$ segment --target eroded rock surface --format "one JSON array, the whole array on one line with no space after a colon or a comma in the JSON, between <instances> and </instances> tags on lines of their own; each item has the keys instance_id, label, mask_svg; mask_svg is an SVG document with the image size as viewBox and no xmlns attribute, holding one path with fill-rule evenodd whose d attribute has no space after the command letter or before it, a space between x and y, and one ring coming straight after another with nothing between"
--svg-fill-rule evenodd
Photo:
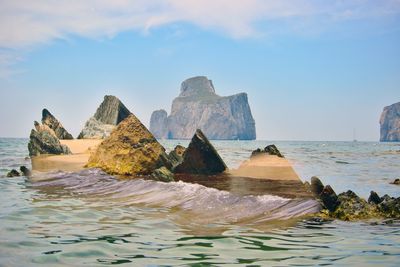
<instances>
[{"instance_id":1,"label":"eroded rock surface","mask_svg":"<svg viewBox=\"0 0 400 267\"><path fill-rule=\"evenodd\" d=\"M172 101L171 114L165 120L165 111L155 111L150 122L150 129L158 138L181 139L190 139L193 135L196 129L201 129L209 139L236 140L254 140L256 137L255 122L252 116L246 92L226 97L222 97L216 94L212 81L203 76L188 79L182 82L180 95Z\"/></svg>"},{"instance_id":2,"label":"eroded rock surface","mask_svg":"<svg viewBox=\"0 0 400 267\"><path fill-rule=\"evenodd\" d=\"M73 139L73 137L63 126L47 109L43 109L42 112L42 124L46 125L51 129L52 129L57 137L58 138L62 140L64 139L67 140Z\"/></svg>"},{"instance_id":3,"label":"eroded rock surface","mask_svg":"<svg viewBox=\"0 0 400 267\"><path fill-rule=\"evenodd\" d=\"M79 133L78 139L103 139L108 136L115 127L117 125L131 114L131 113L125 106L118 98L114 96L106 95L103 101L97 110L93 117L92 117L86 122L84 127L80 134Z\"/></svg>"},{"instance_id":4,"label":"eroded rock surface","mask_svg":"<svg viewBox=\"0 0 400 267\"><path fill-rule=\"evenodd\" d=\"M164 166L170 169L172 165L169 160L164 148L158 142L156 139L140 121L132 113L124 120L112 131L111 135L104 140L98 147L96 151L90 156L87 167L97 167L110 174L128 175L132 176L137 175L150 175L157 169Z\"/></svg>"},{"instance_id":5,"label":"eroded rock surface","mask_svg":"<svg viewBox=\"0 0 400 267\"><path fill-rule=\"evenodd\" d=\"M385 107L381 115L380 122L380 141L390 142L395 141L400 141L400 102L399 102L392 105Z\"/></svg>"}]
</instances>

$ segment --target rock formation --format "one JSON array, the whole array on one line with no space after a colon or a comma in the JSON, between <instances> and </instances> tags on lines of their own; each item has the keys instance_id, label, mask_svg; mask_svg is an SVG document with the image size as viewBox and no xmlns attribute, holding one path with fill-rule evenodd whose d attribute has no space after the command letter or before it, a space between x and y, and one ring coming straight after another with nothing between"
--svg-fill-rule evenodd
<instances>
[{"instance_id":1,"label":"rock formation","mask_svg":"<svg viewBox=\"0 0 400 267\"><path fill-rule=\"evenodd\" d=\"M42 124L42 125L35 121L34 123L35 129L32 129L30 136L30 141L28 144L29 156L37 156L43 154L71 154L70 149L66 146L61 144L54 131L47 126L48 125Z\"/></svg>"},{"instance_id":2,"label":"rock formation","mask_svg":"<svg viewBox=\"0 0 400 267\"><path fill-rule=\"evenodd\" d=\"M251 155L251 157L254 157L264 153L268 155L273 155L277 156L281 158L285 158L284 157L278 149L274 144L266 146L262 151L260 148L259 148L253 151Z\"/></svg>"},{"instance_id":3,"label":"rock formation","mask_svg":"<svg viewBox=\"0 0 400 267\"><path fill-rule=\"evenodd\" d=\"M172 166L164 149L142 123L132 113L124 120L112 131L111 135L104 140L98 147L96 151L90 156L87 167L93 167L100 168L104 171L110 174L127 175L150 175L157 169L164 166L170 169Z\"/></svg>"},{"instance_id":4,"label":"rock formation","mask_svg":"<svg viewBox=\"0 0 400 267\"><path fill-rule=\"evenodd\" d=\"M103 101L96 111L95 115L86 122L84 127L80 134L79 133L78 139L102 139L110 135L111 132L115 127L117 125L131 114L131 113L123 104L118 98L114 96L106 95Z\"/></svg>"},{"instance_id":5,"label":"rock formation","mask_svg":"<svg viewBox=\"0 0 400 267\"><path fill-rule=\"evenodd\" d=\"M203 133L198 129L192 139L188 147L185 151L183 155L183 161L179 165L175 167L174 172L177 173L204 174L215 174L224 172L227 168L225 164L215 149Z\"/></svg>"},{"instance_id":6,"label":"rock formation","mask_svg":"<svg viewBox=\"0 0 400 267\"><path fill-rule=\"evenodd\" d=\"M382 114L381 113L380 124L380 141L385 142L391 142L400 141L400 102L389 106L385 107Z\"/></svg>"},{"instance_id":7,"label":"rock formation","mask_svg":"<svg viewBox=\"0 0 400 267\"><path fill-rule=\"evenodd\" d=\"M191 78L184 81L181 86L181 91L179 96L173 100L171 114L166 118L166 111L162 110L156 111L152 114L150 124L150 129L157 138L182 139L190 139L197 129L201 129L209 139L238 140L254 140L256 137L255 122L252 116L246 92L226 97L222 97L216 94L212 81L205 77L200 76Z\"/></svg>"},{"instance_id":8,"label":"rock formation","mask_svg":"<svg viewBox=\"0 0 400 267\"><path fill-rule=\"evenodd\" d=\"M20 174L17 170L13 169L12 170L8 172L6 176L9 177L19 177L20 175Z\"/></svg>"},{"instance_id":9,"label":"rock formation","mask_svg":"<svg viewBox=\"0 0 400 267\"><path fill-rule=\"evenodd\" d=\"M174 150L169 153L169 157L171 162L173 166L177 166L179 164L183 161L183 156L186 149L186 148L180 145L177 145L174 149Z\"/></svg>"},{"instance_id":10,"label":"rock formation","mask_svg":"<svg viewBox=\"0 0 400 267\"><path fill-rule=\"evenodd\" d=\"M46 125L51 129L53 130L58 139L73 139L73 137L63 126L47 109L43 109L42 112L42 124Z\"/></svg>"}]
</instances>

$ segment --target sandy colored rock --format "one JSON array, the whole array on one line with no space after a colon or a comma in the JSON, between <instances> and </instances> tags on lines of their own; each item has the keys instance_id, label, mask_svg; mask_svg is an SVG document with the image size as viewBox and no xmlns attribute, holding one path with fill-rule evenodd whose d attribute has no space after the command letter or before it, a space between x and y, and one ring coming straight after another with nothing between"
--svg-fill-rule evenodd
<instances>
[{"instance_id":1,"label":"sandy colored rock","mask_svg":"<svg viewBox=\"0 0 400 267\"><path fill-rule=\"evenodd\" d=\"M53 130L55 134L60 140L65 139L70 140L68 139L73 139L73 137L63 126L47 109L43 109L42 112L42 124L46 125L51 129Z\"/></svg>"},{"instance_id":2,"label":"sandy colored rock","mask_svg":"<svg viewBox=\"0 0 400 267\"><path fill-rule=\"evenodd\" d=\"M90 156L87 167L91 167L100 168L104 171L110 174L129 175L149 175L155 170L163 166L171 167L170 163L164 149L155 138L141 122L132 113L117 126L110 136L103 141L98 147L96 151Z\"/></svg>"}]
</instances>

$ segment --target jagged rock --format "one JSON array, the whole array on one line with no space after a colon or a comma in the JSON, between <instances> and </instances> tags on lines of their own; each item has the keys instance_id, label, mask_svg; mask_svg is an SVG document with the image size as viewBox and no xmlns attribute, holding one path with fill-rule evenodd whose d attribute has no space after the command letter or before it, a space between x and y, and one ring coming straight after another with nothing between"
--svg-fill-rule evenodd
<instances>
[{"instance_id":1,"label":"jagged rock","mask_svg":"<svg viewBox=\"0 0 400 267\"><path fill-rule=\"evenodd\" d=\"M331 215L335 218L348 221L364 219L382 217L378 210L376 205L370 205L366 200L359 197L352 191L348 190L347 192L339 194L338 199L339 203Z\"/></svg>"},{"instance_id":2,"label":"jagged rock","mask_svg":"<svg viewBox=\"0 0 400 267\"><path fill-rule=\"evenodd\" d=\"M311 191L315 196L319 196L322 192L324 188L324 186L320 179L318 177L314 176L312 177L311 178Z\"/></svg>"},{"instance_id":3,"label":"jagged rock","mask_svg":"<svg viewBox=\"0 0 400 267\"><path fill-rule=\"evenodd\" d=\"M174 180L174 176L172 172L165 167L162 167L157 169L151 174L151 178L156 181L169 182L175 181Z\"/></svg>"},{"instance_id":4,"label":"jagged rock","mask_svg":"<svg viewBox=\"0 0 400 267\"><path fill-rule=\"evenodd\" d=\"M95 115L86 122L84 127L80 134L79 133L78 139L103 139L108 136L115 127L117 125L131 114L131 113L123 104L118 98L114 96L106 95L103 101L96 111Z\"/></svg>"},{"instance_id":5,"label":"jagged rock","mask_svg":"<svg viewBox=\"0 0 400 267\"><path fill-rule=\"evenodd\" d=\"M168 116L166 111L161 109L161 110L154 111L151 116L150 123L150 128L152 133L155 137L160 139L164 139L168 138Z\"/></svg>"},{"instance_id":6,"label":"jagged rock","mask_svg":"<svg viewBox=\"0 0 400 267\"><path fill-rule=\"evenodd\" d=\"M173 100L171 113L167 119L167 129L160 129L165 123L165 114L158 111L152 115L153 120L150 123L150 130L158 136L171 139L190 139L196 129L200 129L211 139L236 140L253 140L256 138L255 123L248 102L247 94L243 93L226 97L222 97L216 94L212 81L206 77L201 76L188 79L183 82L181 86L181 92L179 96Z\"/></svg>"},{"instance_id":7,"label":"jagged rock","mask_svg":"<svg viewBox=\"0 0 400 267\"><path fill-rule=\"evenodd\" d=\"M30 177L32 174L30 170L25 166L20 166L20 170L23 175L27 177Z\"/></svg>"},{"instance_id":8,"label":"jagged rock","mask_svg":"<svg viewBox=\"0 0 400 267\"><path fill-rule=\"evenodd\" d=\"M399 102L389 106L385 107L381 115L380 122L380 141L388 141L386 142L395 141L400 141L400 102Z\"/></svg>"},{"instance_id":9,"label":"jagged rock","mask_svg":"<svg viewBox=\"0 0 400 267\"><path fill-rule=\"evenodd\" d=\"M61 144L59 140L53 130L46 125L42 125L35 121L34 124L36 129L32 129L30 136L30 141L28 144L29 156L37 156L43 154L71 154L70 149L66 146Z\"/></svg>"},{"instance_id":10,"label":"jagged rock","mask_svg":"<svg viewBox=\"0 0 400 267\"><path fill-rule=\"evenodd\" d=\"M112 131L111 135L104 140L98 147L96 151L90 156L87 167L101 168L104 171L110 174L129 175L149 175L159 168L164 166L170 169L172 166L164 149L142 123L132 113L124 120Z\"/></svg>"},{"instance_id":11,"label":"jagged rock","mask_svg":"<svg viewBox=\"0 0 400 267\"><path fill-rule=\"evenodd\" d=\"M16 177L20 176L20 174L17 170L13 169L11 171L7 173L7 177Z\"/></svg>"},{"instance_id":12,"label":"jagged rock","mask_svg":"<svg viewBox=\"0 0 400 267\"><path fill-rule=\"evenodd\" d=\"M174 150L169 153L169 157L174 167L175 166L179 164L183 161L183 156L186 149L186 148L180 145L177 145L174 149Z\"/></svg>"},{"instance_id":13,"label":"jagged rock","mask_svg":"<svg viewBox=\"0 0 400 267\"><path fill-rule=\"evenodd\" d=\"M265 153L269 155L274 155L279 157L284 158L284 157L280 152L277 147L274 144L266 146L263 150L259 148L253 151L252 152L251 157L252 157Z\"/></svg>"},{"instance_id":14,"label":"jagged rock","mask_svg":"<svg viewBox=\"0 0 400 267\"><path fill-rule=\"evenodd\" d=\"M57 138L62 139L73 139L73 137L63 126L47 109L43 109L42 112L42 124L46 125L51 129L52 129L57 137Z\"/></svg>"},{"instance_id":15,"label":"jagged rock","mask_svg":"<svg viewBox=\"0 0 400 267\"><path fill-rule=\"evenodd\" d=\"M215 174L219 173L224 172L227 168L225 164L215 149L204 134L198 129L192 139L188 147L185 151L183 155L183 161L179 165L175 167L174 172L179 173L204 174Z\"/></svg>"},{"instance_id":16,"label":"jagged rock","mask_svg":"<svg viewBox=\"0 0 400 267\"><path fill-rule=\"evenodd\" d=\"M379 196L375 191L371 191L370 194L369 198L368 199L368 203L380 204L382 201L382 200Z\"/></svg>"},{"instance_id":17,"label":"jagged rock","mask_svg":"<svg viewBox=\"0 0 400 267\"><path fill-rule=\"evenodd\" d=\"M400 185L400 179L398 178L396 179L392 182L390 183L396 185Z\"/></svg>"},{"instance_id":18,"label":"jagged rock","mask_svg":"<svg viewBox=\"0 0 400 267\"><path fill-rule=\"evenodd\" d=\"M338 197L330 185L326 185L320 194L319 197L323 203L324 206L330 211L335 211L335 210L340 203L338 199Z\"/></svg>"},{"instance_id":19,"label":"jagged rock","mask_svg":"<svg viewBox=\"0 0 400 267\"><path fill-rule=\"evenodd\" d=\"M389 218L400 218L400 197L398 198L389 197L387 195L382 198L382 201L378 206L379 211L384 214L384 217Z\"/></svg>"}]
</instances>

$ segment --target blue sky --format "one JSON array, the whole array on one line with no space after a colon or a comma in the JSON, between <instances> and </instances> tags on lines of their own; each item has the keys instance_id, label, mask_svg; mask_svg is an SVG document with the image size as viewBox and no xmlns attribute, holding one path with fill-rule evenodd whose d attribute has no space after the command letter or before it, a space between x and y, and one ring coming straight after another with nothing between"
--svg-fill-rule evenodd
<instances>
[{"instance_id":1,"label":"blue sky","mask_svg":"<svg viewBox=\"0 0 400 267\"><path fill-rule=\"evenodd\" d=\"M85 1L41 0L25 3L19 0L0 1L0 136L15 137L27 137L33 125L33 120L40 120L42 108L47 107L74 135L78 134L84 123L93 114L105 94L117 95L147 126L152 111L161 108L170 110L171 102L179 93L180 83L191 76L205 75L212 79L218 94L225 95L247 92L256 123L258 140L352 140L354 128L358 140L379 140L379 117L384 106L400 101L400 0L296 1L283 0L279 1L258 0L240 1L215 0L117 1L89 0Z\"/></svg>"}]
</instances>

